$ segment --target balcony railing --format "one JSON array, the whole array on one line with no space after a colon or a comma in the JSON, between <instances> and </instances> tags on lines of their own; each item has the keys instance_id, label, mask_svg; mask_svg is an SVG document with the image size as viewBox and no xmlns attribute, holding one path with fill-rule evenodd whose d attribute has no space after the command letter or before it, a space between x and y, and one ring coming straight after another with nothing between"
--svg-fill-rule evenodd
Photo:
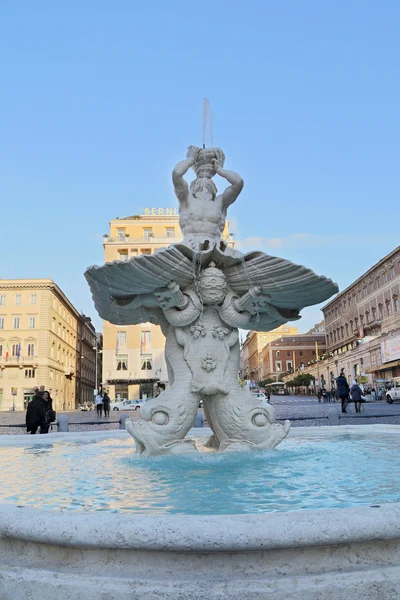
<instances>
[{"instance_id":1,"label":"balcony railing","mask_svg":"<svg viewBox=\"0 0 400 600\"><path fill-rule=\"evenodd\" d=\"M182 240L182 235L176 235L174 236L164 236L160 237L150 236L133 237L127 236L123 238L115 237L103 237L104 243L124 244L151 243L172 243Z\"/></svg>"},{"instance_id":2,"label":"balcony railing","mask_svg":"<svg viewBox=\"0 0 400 600\"><path fill-rule=\"evenodd\" d=\"M34 356L21 356L19 357L15 356L11 356L7 357L3 356L4 357L0 357L0 365L4 365L31 364L36 363L38 359L38 357Z\"/></svg>"}]
</instances>

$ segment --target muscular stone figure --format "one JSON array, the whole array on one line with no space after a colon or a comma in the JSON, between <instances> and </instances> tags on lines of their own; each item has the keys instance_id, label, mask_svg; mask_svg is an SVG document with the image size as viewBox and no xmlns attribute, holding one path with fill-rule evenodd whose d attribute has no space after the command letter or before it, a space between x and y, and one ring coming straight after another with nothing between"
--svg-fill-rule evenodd
<instances>
[{"instance_id":1,"label":"muscular stone figure","mask_svg":"<svg viewBox=\"0 0 400 600\"><path fill-rule=\"evenodd\" d=\"M184 236L183 244L195 251L207 250L216 245L220 240L225 224L227 209L237 198L243 187L244 181L237 173L222 168L221 161L225 158L221 150L215 149L202 150L191 145L188 151L187 158L176 165L173 171L173 181L175 192L180 204L180 226ZM227 180L231 185L221 194L217 196L217 189L211 177L216 173ZM198 176L189 186L183 177L190 167L194 168Z\"/></svg>"}]
</instances>

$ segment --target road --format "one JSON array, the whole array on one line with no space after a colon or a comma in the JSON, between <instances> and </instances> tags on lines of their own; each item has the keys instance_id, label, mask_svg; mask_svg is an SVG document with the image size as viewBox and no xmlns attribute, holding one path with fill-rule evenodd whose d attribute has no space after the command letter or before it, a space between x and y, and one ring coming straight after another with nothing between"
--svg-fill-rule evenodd
<instances>
[{"instance_id":1,"label":"road","mask_svg":"<svg viewBox=\"0 0 400 600\"><path fill-rule=\"evenodd\" d=\"M335 408L340 414L340 403L319 403L317 398L296 396L272 396L270 401L276 411L277 420L291 419L306 419L301 421L293 420L291 426L306 426L327 425L326 418L330 409ZM349 404L347 415L342 415L341 424L366 424L381 423L400 424L400 402L390 405L384 402L362 404L362 413L356 416L353 403ZM110 419L97 419L95 411L85 412L77 411L62 413L68 415L71 423L80 423L80 425L70 425L70 431L85 431L114 429L118 428L119 412L110 412ZM25 428L8 427L8 425L23 424L25 420L25 412L0 412L0 434L26 434ZM139 418L139 411L128 411L131 418L135 419ZM382 417L374 417L374 415L385 415ZM100 421L107 421L102 425ZM7 427L1 427L1 425L7 425Z\"/></svg>"}]
</instances>

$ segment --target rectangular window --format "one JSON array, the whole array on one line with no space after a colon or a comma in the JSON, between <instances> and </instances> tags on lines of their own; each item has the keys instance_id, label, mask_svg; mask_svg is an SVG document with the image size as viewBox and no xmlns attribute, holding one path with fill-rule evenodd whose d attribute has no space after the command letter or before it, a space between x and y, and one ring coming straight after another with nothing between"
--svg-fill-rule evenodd
<instances>
[{"instance_id":1,"label":"rectangular window","mask_svg":"<svg viewBox=\"0 0 400 600\"><path fill-rule=\"evenodd\" d=\"M16 294L15 297L15 303L16 305L20 305L21 303L21 294Z\"/></svg>"},{"instance_id":2,"label":"rectangular window","mask_svg":"<svg viewBox=\"0 0 400 600\"><path fill-rule=\"evenodd\" d=\"M300 356L303 356L303 352L301 350L299 353Z\"/></svg>"},{"instance_id":3,"label":"rectangular window","mask_svg":"<svg viewBox=\"0 0 400 600\"><path fill-rule=\"evenodd\" d=\"M4 345L0 344L0 357L4 356L3 355L3 346Z\"/></svg>"},{"instance_id":4,"label":"rectangular window","mask_svg":"<svg viewBox=\"0 0 400 600\"><path fill-rule=\"evenodd\" d=\"M277 372L281 372L282 370L282 363L281 361L277 361L276 364L276 370Z\"/></svg>"},{"instance_id":5,"label":"rectangular window","mask_svg":"<svg viewBox=\"0 0 400 600\"><path fill-rule=\"evenodd\" d=\"M127 250L123 250L118 252L119 256L119 260L123 261L127 261L128 259L128 252Z\"/></svg>"},{"instance_id":6,"label":"rectangular window","mask_svg":"<svg viewBox=\"0 0 400 600\"><path fill-rule=\"evenodd\" d=\"M32 305L36 305L37 297L36 293L32 293L30 296L30 304Z\"/></svg>"},{"instance_id":7,"label":"rectangular window","mask_svg":"<svg viewBox=\"0 0 400 600\"><path fill-rule=\"evenodd\" d=\"M14 317L13 321L13 325L14 329L19 329L20 327L20 317Z\"/></svg>"},{"instance_id":8,"label":"rectangular window","mask_svg":"<svg viewBox=\"0 0 400 600\"><path fill-rule=\"evenodd\" d=\"M387 272L384 272L383 275L383 283L387 283L388 279Z\"/></svg>"},{"instance_id":9,"label":"rectangular window","mask_svg":"<svg viewBox=\"0 0 400 600\"><path fill-rule=\"evenodd\" d=\"M376 279L376 287L377 289L380 285L380 277L379 275Z\"/></svg>"},{"instance_id":10,"label":"rectangular window","mask_svg":"<svg viewBox=\"0 0 400 600\"><path fill-rule=\"evenodd\" d=\"M276 351L276 357L280 357L280 351Z\"/></svg>"},{"instance_id":11,"label":"rectangular window","mask_svg":"<svg viewBox=\"0 0 400 600\"><path fill-rule=\"evenodd\" d=\"M392 279L396 278L395 277L395 268L393 267L392 266L390 270L391 278Z\"/></svg>"},{"instance_id":12,"label":"rectangular window","mask_svg":"<svg viewBox=\"0 0 400 600\"><path fill-rule=\"evenodd\" d=\"M290 357L291 354L289 350L287 353L287 357L288 355Z\"/></svg>"},{"instance_id":13,"label":"rectangular window","mask_svg":"<svg viewBox=\"0 0 400 600\"><path fill-rule=\"evenodd\" d=\"M4 317L0 317L0 329L4 329L5 320Z\"/></svg>"},{"instance_id":14,"label":"rectangular window","mask_svg":"<svg viewBox=\"0 0 400 600\"><path fill-rule=\"evenodd\" d=\"M19 343L17 344L12 344L11 352L11 356L14 357L19 357L20 355L20 345Z\"/></svg>"},{"instance_id":15,"label":"rectangular window","mask_svg":"<svg viewBox=\"0 0 400 600\"><path fill-rule=\"evenodd\" d=\"M35 328L36 320L36 318L34 317L29 317L29 327L30 329Z\"/></svg>"},{"instance_id":16,"label":"rectangular window","mask_svg":"<svg viewBox=\"0 0 400 600\"><path fill-rule=\"evenodd\" d=\"M148 240L153 237L153 234L151 226L150 228L143 228L143 238L146 240Z\"/></svg>"},{"instance_id":17,"label":"rectangular window","mask_svg":"<svg viewBox=\"0 0 400 600\"><path fill-rule=\"evenodd\" d=\"M140 342L140 353L145 355L148 351L150 347L151 343L151 332L149 331L141 331Z\"/></svg>"},{"instance_id":18,"label":"rectangular window","mask_svg":"<svg viewBox=\"0 0 400 600\"><path fill-rule=\"evenodd\" d=\"M141 370L152 370L152 356L150 355L146 356L141 356Z\"/></svg>"},{"instance_id":19,"label":"rectangular window","mask_svg":"<svg viewBox=\"0 0 400 600\"><path fill-rule=\"evenodd\" d=\"M29 357L33 357L35 354L35 350L34 345L33 343L29 343L27 346L27 354Z\"/></svg>"},{"instance_id":20,"label":"rectangular window","mask_svg":"<svg viewBox=\"0 0 400 600\"><path fill-rule=\"evenodd\" d=\"M126 331L119 331L121 332L117 332L117 353L119 348L122 346L126 346L127 339L126 335Z\"/></svg>"},{"instance_id":21,"label":"rectangular window","mask_svg":"<svg viewBox=\"0 0 400 600\"><path fill-rule=\"evenodd\" d=\"M293 370L292 369L292 361L286 361L286 367L287 371Z\"/></svg>"},{"instance_id":22,"label":"rectangular window","mask_svg":"<svg viewBox=\"0 0 400 600\"><path fill-rule=\"evenodd\" d=\"M128 369L128 356L126 355L118 355L120 356L116 356L116 370L121 371L127 371Z\"/></svg>"},{"instance_id":23,"label":"rectangular window","mask_svg":"<svg viewBox=\"0 0 400 600\"><path fill-rule=\"evenodd\" d=\"M393 301L394 301L394 308L395 312L399 312L399 301L397 297L395 297Z\"/></svg>"},{"instance_id":24,"label":"rectangular window","mask_svg":"<svg viewBox=\"0 0 400 600\"><path fill-rule=\"evenodd\" d=\"M25 369L25 378L34 378L35 376L35 369Z\"/></svg>"},{"instance_id":25,"label":"rectangular window","mask_svg":"<svg viewBox=\"0 0 400 600\"><path fill-rule=\"evenodd\" d=\"M369 286L369 290L371 294L374 290L374 283L375 282L371 281Z\"/></svg>"},{"instance_id":26,"label":"rectangular window","mask_svg":"<svg viewBox=\"0 0 400 600\"><path fill-rule=\"evenodd\" d=\"M142 248L141 250L141 254L144 255L151 255L151 249Z\"/></svg>"},{"instance_id":27,"label":"rectangular window","mask_svg":"<svg viewBox=\"0 0 400 600\"><path fill-rule=\"evenodd\" d=\"M131 255L134 256L138 256L138 249L136 248L131 250Z\"/></svg>"},{"instance_id":28,"label":"rectangular window","mask_svg":"<svg viewBox=\"0 0 400 600\"><path fill-rule=\"evenodd\" d=\"M125 241L125 229L121 228L122 229L117 229L117 240L120 241Z\"/></svg>"},{"instance_id":29,"label":"rectangular window","mask_svg":"<svg viewBox=\"0 0 400 600\"><path fill-rule=\"evenodd\" d=\"M175 228L173 227L167 227L166 230L166 236L167 238L171 238L175 237Z\"/></svg>"},{"instance_id":30,"label":"rectangular window","mask_svg":"<svg viewBox=\"0 0 400 600\"><path fill-rule=\"evenodd\" d=\"M4 294L0 294L0 305L6 305L6 295Z\"/></svg>"}]
</instances>

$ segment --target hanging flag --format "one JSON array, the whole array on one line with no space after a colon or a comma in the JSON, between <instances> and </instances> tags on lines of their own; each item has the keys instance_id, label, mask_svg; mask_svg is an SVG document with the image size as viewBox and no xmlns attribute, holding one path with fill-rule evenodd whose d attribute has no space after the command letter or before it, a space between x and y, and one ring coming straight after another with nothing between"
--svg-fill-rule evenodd
<instances>
[{"instance_id":1,"label":"hanging flag","mask_svg":"<svg viewBox=\"0 0 400 600\"><path fill-rule=\"evenodd\" d=\"M6 359L10 358L9 357L9 345L7 342L6 349Z\"/></svg>"},{"instance_id":2,"label":"hanging flag","mask_svg":"<svg viewBox=\"0 0 400 600\"><path fill-rule=\"evenodd\" d=\"M21 345L22 344L18 343L17 352L17 357L20 358L21 354Z\"/></svg>"}]
</instances>

